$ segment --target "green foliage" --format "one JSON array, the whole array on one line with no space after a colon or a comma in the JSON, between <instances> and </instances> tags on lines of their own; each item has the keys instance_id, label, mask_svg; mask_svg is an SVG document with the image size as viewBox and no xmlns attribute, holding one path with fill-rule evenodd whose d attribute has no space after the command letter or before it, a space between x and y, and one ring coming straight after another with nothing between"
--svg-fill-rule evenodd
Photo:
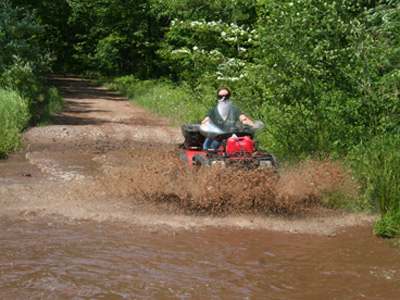
<instances>
[{"instance_id":1,"label":"green foliage","mask_svg":"<svg viewBox=\"0 0 400 300\"><path fill-rule=\"evenodd\" d=\"M400 141L397 135L393 134L387 134L378 137L365 144L359 145L348 157L363 188L363 196L365 200L372 207L379 211L382 217L382 221L378 222L375 232L383 236L391 236L400 232L400 224L398 221L400 218L400 154L399 149L400 145Z\"/></svg>"},{"instance_id":2,"label":"green foliage","mask_svg":"<svg viewBox=\"0 0 400 300\"><path fill-rule=\"evenodd\" d=\"M0 158L5 158L12 151L17 150L21 143L19 135L20 131L26 127L28 123L29 119L28 107L24 99L19 96L15 91L4 89L0 89Z\"/></svg>"},{"instance_id":3,"label":"green foliage","mask_svg":"<svg viewBox=\"0 0 400 300\"><path fill-rule=\"evenodd\" d=\"M248 48L251 44L253 33L250 28L256 18L255 7L256 1L227 1L223 0L215 1L205 1L188 0L179 2L167 1L163 4L169 6L166 10L172 20L167 29L161 49L157 52L172 73L174 79L183 80L193 86L203 85L218 86L239 81L245 76L242 71L248 58Z\"/></svg>"},{"instance_id":4,"label":"green foliage","mask_svg":"<svg viewBox=\"0 0 400 300\"><path fill-rule=\"evenodd\" d=\"M257 89L261 91L261 97L273 107L272 112L265 111L267 120L273 124L273 135L280 137L278 147L297 156L312 151L329 153L346 150L347 145L352 144L356 139L369 134L368 121L362 115L363 100L354 88L354 85L347 74L355 66L349 62L354 58L354 50L352 46L350 17L357 13L357 5L346 5L346 1L324 2L310 0L279 3L266 0L260 11L259 26L258 30L259 38L256 42L258 49L254 52L260 59L258 66L253 67L253 84L260 85Z\"/></svg>"},{"instance_id":5,"label":"green foliage","mask_svg":"<svg viewBox=\"0 0 400 300\"><path fill-rule=\"evenodd\" d=\"M2 74L8 67L13 65L16 57L20 58L23 62L34 62L38 64L42 63L44 58L38 41L36 38L37 35L43 33L44 26L40 25L35 22L35 18L33 14L21 8L15 8L7 1L2 1L0 4L0 54L0 70Z\"/></svg>"},{"instance_id":6,"label":"green foliage","mask_svg":"<svg viewBox=\"0 0 400 300\"><path fill-rule=\"evenodd\" d=\"M38 124L39 125L41 126L50 125L51 123L52 116L56 113L61 111L64 107L64 100L59 94L58 90L54 87L50 87L45 90L45 92L44 97L46 105L43 106Z\"/></svg>"},{"instance_id":7,"label":"green foliage","mask_svg":"<svg viewBox=\"0 0 400 300\"><path fill-rule=\"evenodd\" d=\"M389 208L389 209L382 218L382 219L377 222L374 228L374 234L387 238L392 238L399 237L400 235L400 211L398 207L399 206L394 206ZM396 247L400 247L399 243Z\"/></svg>"},{"instance_id":8,"label":"green foliage","mask_svg":"<svg viewBox=\"0 0 400 300\"><path fill-rule=\"evenodd\" d=\"M63 20L68 24L69 32L58 32L57 38L70 42L62 47L71 54L64 60L64 64L70 71L81 72L88 72L106 75L117 75L123 73L133 73L142 78L153 77L162 73L155 59L155 50L159 43L159 39L162 35L162 27L159 22L164 22L152 15L152 11L149 1L143 0L99 0L89 1L80 0L76 1L64 1L72 13ZM59 64L63 63L59 59Z\"/></svg>"},{"instance_id":9,"label":"green foliage","mask_svg":"<svg viewBox=\"0 0 400 300\"><path fill-rule=\"evenodd\" d=\"M212 1L196 0L182 0L178 1L174 0L165 0L161 1L157 0L150 0L151 5L155 11L157 15L171 19L177 18L183 20L199 20L203 19L207 21L220 20L224 20L228 23L232 22L238 24L251 23L256 17L255 5L258 2L254 0L216 0Z\"/></svg>"},{"instance_id":10,"label":"green foliage","mask_svg":"<svg viewBox=\"0 0 400 300\"><path fill-rule=\"evenodd\" d=\"M257 1L249 5L257 4L258 22L254 25L254 18L241 19L241 25L231 21L232 16L223 21L209 11L203 14L192 9L183 9L179 4L187 3L190 8L193 1L183 1L171 6L169 13L178 17L171 22L165 35L163 47L157 52L173 73L175 77L190 84L195 89L200 86L212 86L216 88L225 84L233 88L237 96L246 102L269 126L264 138L279 153L286 156L308 155L311 151L343 155L362 140L368 140L378 133L398 128L398 73L398 47L392 47L397 42L385 40L389 29L379 35L375 32L382 29L382 21L390 16L394 21L386 21L385 26L394 30L399 7L377 7L365 12L366 8L356 2L341 0L332 3L309 0L279 2L267 1ZM383 63L387 54L381 49L392 48L389 62ZM236 13L242 8L236 5ZM183 12L176 12L179 7Z\"/></svg>"},{"instance_id":11,"label":"green foliage","mask_svg":"<svg viewBox=\"0 0 400 300\"><path fill-rule=\"evenodd\" d=\"M46 27L36 22L34 13L20 7L14 7L11 1L2 1L0 7L0 86L5 87L0 89L0 157L5 158L9 152L14 151L20 146L19 132L27 126L29 121L36 122L48 119L51 112L59 109L62 104L62 100L55 89L48 89L45 85L45 81L42 73L49 70L50 59L48 53L39 40L39 36L44 34Z\"/></svg>"},{"instance_id":12,"label":"green foliage","mask_svg":"<svg viewBox=\"0 0 400 300\"><path fill-rule=\"evenodd\" d=\"M39 42L40 46L50 52L52 57L56 60L58 68L63 68L67 63L72 63L70 57L72 54L72 49L73 41L75 38L73 24L69 24L68 20L71 14L72 9L70 5L73 1L59 0L45 0L37 1L15 0L8 0L12 5L14 7L19 7L19 9L29 12L35 16L35 22L45 28L45 32L42 28L35 36L35 40Z\"/></svg>"},{"instance_id":13,"label":"green foliage","mask_svg":"<svg viewBox=\"0 0 400 300\"><path fill-rule=\"evenodd\" d=\"M216 86L226 83L238 81L245 75L240 72L246 64L247 48L251 41L252 34L248 27L220 21L186 21L174 20L165 36L165 47L157 52L169 66L172 72L179 78L194 85L205 84Z\"/></svg>"},{"instance_id":14,"label":"green foliage","mask_svg":"<svg viewBox=\"0 0 400 300\"><path fill-rule=\"evenodd\" d=\"M38 118L43 105L44 79L40 74L48 70L49 57L45 50L40 43L37 35L44 34L44 26L36 23L34 14L22 8L14 7L7 1L0 3L0 74L0 85L8 87L19 92L27 101L30 113L34 119Z\"/></svg>"}]
</instances>

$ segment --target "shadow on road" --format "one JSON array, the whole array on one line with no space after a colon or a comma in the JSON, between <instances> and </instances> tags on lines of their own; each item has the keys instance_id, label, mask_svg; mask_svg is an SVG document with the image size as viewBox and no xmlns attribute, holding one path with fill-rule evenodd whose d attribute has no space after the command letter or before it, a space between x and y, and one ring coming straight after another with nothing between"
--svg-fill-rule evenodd
<instances>
[{"instance_id":1,"label":"shadow on road","mask_svg":"<svg viewBox=\"0 0 400 300\"><path fill-rule=\"evenodd\" d=\"M133 123L109 118L113 113L114 103L129 102L129 100L117 93L95 85L89 81L78 78L57 76L49 76L48 81L49 85L55 86L65 101L65 107L63 111L53 116L53 125L87 125L116 124L130 124ZM104 105L97 105L102 101Z\"/></svg>"}]
</instances>

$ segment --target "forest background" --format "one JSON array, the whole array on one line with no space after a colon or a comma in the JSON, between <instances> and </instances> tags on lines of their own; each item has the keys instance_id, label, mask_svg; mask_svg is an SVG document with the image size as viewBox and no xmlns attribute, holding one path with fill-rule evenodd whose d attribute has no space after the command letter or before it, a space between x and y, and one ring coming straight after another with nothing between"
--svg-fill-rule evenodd
<instances>
[{"instance_id":1,"label":"forest background","mask_svg":"<svg viewBox=\"0 0 400 300\"><path fill-rule=\"evenodd\" d=\"M263 0L8 0L0 2L0 157L5 157L20 144L18 133L31 124L47 124L52 113L62 108L62 100L55 89L47 86L45 74L53 72L64 72L89 75L120 91L144 106L173 117L179 123L200 121L208 107L215 105L215 90L222 86L228 86L254 117L265 122L267 129L258 139L282 160L298 160L320 156L341 161L346 164L361 186L357 201L328 201L328 205L369 212L380 212L382 217L374 229L377 234L388 237L400 236L400 128L399 103L400 73L400 2L393 0L337 0L329 1L311 0L283 1Z\"/></svg>"}]
</instances>

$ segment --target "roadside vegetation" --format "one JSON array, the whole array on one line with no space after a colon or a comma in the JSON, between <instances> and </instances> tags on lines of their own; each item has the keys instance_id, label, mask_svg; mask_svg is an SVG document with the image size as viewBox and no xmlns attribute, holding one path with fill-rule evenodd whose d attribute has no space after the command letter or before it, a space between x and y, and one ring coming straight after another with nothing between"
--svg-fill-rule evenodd
<instances>
[{"instance_id":1,"label":"roadside vegetation","mask_svg":"<svg viewBox=\"0 0 400 300\"><path fill-rule=\"evenodd\" d=\"M0 136L0 157L5 157L9 152L17 150L20 145L20 141L19 134L27 125L29 120L29 115L28 108L23 98L20 97L15 91L9 90L0 89L0 129L1 127Z\"/></svg>"},{"instance_id":2,"label":"roadside vegetation","mask_svg":"<svg viewBox=\"0 0 400 300\"><path fill-rule=\"evenodd\" d=\"M400 236L399 157L400 118L399 114L400 64L400 3L394 0L364 1L339 0L331 1L304 0L300 1L242 0L216 0L212 1L184 0L98 0L88 1L46 0L28 4L22 0L10 0L11 5L35 13L34 22L43 30L31 35L27 41L46 46L54 61L45 60L43 55L32 65L27 65L23 55L9 63L8 74L34 66L52 66L54 70L90 75L103 81L109 87L120 91L144 107L168 116L177 124L201 120L207 108L214 104L216 88L226 86L233 91L233 97L241 100L254 117L267 123L266 130L258 139L282 160L297 161L320 157L342 162L360 185L357 201L350 203L338 195L324 200L326 205L382 214L374 233L387 237ZM32 116L39 105L29 105L29 111ZM12 87L18 87L18 81L14 81Z\"/></svg>"},{"instance_id":3,"label":"roadside vegetation","mask_svg":"<svg viewBox=\"0 0 400 300\"><path fill-rule=\"evenodd\" d=\"M140 80L132 76L118 77L111 81L99 80L105 87L116 90L136 103L150 111L163 115L169 118L172 125L179 126L184 123L193 122L202 118L207 105L198 98L193 97L193 93L190 89L186 89L165 79L157 80ZM211 101L208 105L212 105Z\"/></svg>"},{"instance_id":4,"label":"roadside vegetation","mask_svg":"<svg viewBox=\"0 0 400 300\"><path fill-rule=\"evenodd\" d=\"M44 34L45 26L36 22L34 14L22 8L14 7L9 1L0 2L0 159L7 157L9 153L18 149L21 144L19 133L31 124L48 124L53 113L62 109L63 101L56 89L47 87L43 73L50 71L50 58L48 50L43 46L39 39L40 35Z\"/></svg>"}]
</instances>

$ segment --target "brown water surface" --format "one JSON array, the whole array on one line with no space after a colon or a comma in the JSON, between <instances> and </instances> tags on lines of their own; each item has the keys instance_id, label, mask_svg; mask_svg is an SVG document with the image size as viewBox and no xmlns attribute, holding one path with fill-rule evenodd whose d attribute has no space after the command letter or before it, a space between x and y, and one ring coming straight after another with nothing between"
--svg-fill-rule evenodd
<instances>
[{"instance_id":1,"label":"brown water surface","mask_svg":"<svg viewBox=\"0 0 400 300\"><path fill-rule=\"evenodd\" d=\"M89 221L72 221L59 216L45 217L32 216L28 214L20 216L4 216L0 218L0 277L0 297L4 299L211 299L398 299L400 284L399 250L388 246L387 242L372 236L370 226L348 228L331 237L299 234L286 234L261 230L226 228L205 228L193 230L161 228L157 231L151 231L138 227L128 227L122 224L100 223Z\"/></svg>"}]
</instances>

